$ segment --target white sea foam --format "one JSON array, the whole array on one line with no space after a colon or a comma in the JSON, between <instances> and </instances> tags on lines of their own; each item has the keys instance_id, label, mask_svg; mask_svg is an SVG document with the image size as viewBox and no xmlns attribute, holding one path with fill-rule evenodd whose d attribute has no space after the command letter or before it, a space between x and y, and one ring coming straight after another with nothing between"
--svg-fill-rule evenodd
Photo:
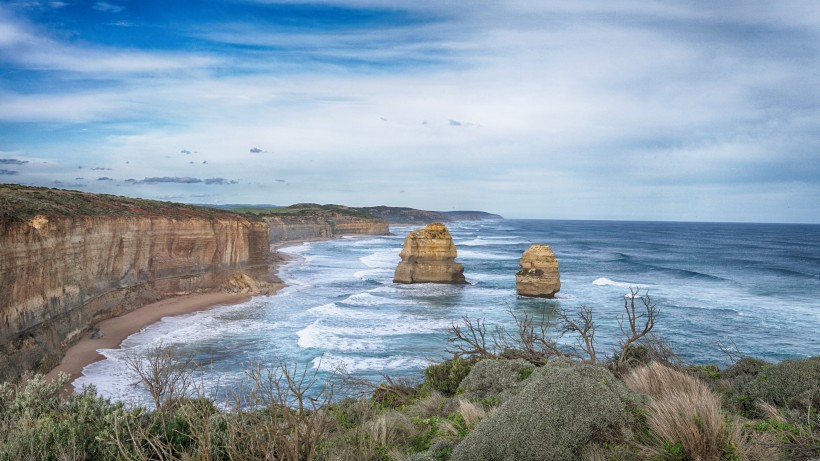
<instances>
[{"instance_id":1,"label":"white sea foam","mask_svg":"<svg viewBox=\"0 0 820 461\"><path fill-rule=\"evenodd\" d=\"M364 352L378 352L385 349L384 342L378 337L372 334L368 335L367 334L351 335L351 331L342 331L338 328L325 326L321 320L316 320L311 324L297 332L298 339L297 343L300 348L314 348L326 350L351 351ZM365 333L367 329L362 328L358 329L360 333Z\"/></svg>"},{"instance_id":2,"label":"white sea foam","mask_svg":"<svg viewBox=\"0 0 820 461\"><path fill-rule=\"evenodd\" d=\"M367 292L363 293L357 293L350 296L343 301L341 301L347 304L352 304L368 306L384 305L388 305L395 304L395 301L391 300L387 298L377 296Z\"/></svg>"},{"instance_id":3,"label":"white sea foam","mask_svg":"<svg viewBox=\"0 0 820 461\"><path fill-rule=\"evenodd\" d=\"M497 254L488 252L475 251L473 250L462 249L457 251L459 258L471 259L490 260L508 260L517 259L516 257L508 255Z\"/></svg>"},{"instance_id":4,"label":"white sea foam","mask_svg":"<svg viewBox=\"0 0 820 461\"><path fill-rule=\"evenodd\" d=\"M404 335L422 335L445 330L451 326L450 320L429 318L416 315L384 314L377 312L369 312L342 308L337 305L328 304L311 309L311 313L322 317L297 332L298 339L297 343L300 348L317 348L327 350L354 351L383 351L387 338ZM351 325L346 319L356 320L355 325Z\"/></svg>"},{"instance_id":5,"label":"white sea foam","mask_svg":"<svg viewBox=\"0 0 820 461\"><path fill-rule=\"evenodd\" d=\"M594 280L592 284L599 286L611 286L623 288L637 287L644 288L649 287L649 285L641 284L630 282L623 282L615 281L605 277L601 277Z\"/></svg>"},{"instance_id":6,"label":"white sea foam","mask_svg":"<svg viewBox=\"0 0 820 461\"><path fill-rule=\"evenodd\" d=\"M353 277L361 280L365 280L380 281L384 279L392 278L394 270L390 269L371 269L354 272Z\"/></svg>"},{"instance_id":7,"label":"white sea foam","mask_svg":"<svg viewBox=\"0 0 820 461\"><path fill-rule=\"evenodd\" d=\"M261 321L255 318L243 318L235 316L248 308L258 308L261 300L254 300L241 304L216 308L177 316L165 317L158 322L150 325L138 332L127 337L122 343L122 348L129 348L159 343L170 344L180 344L200 342L208 340L254 332L262 332L274 330L277 325L269 321Z\"/></svg>"},{"instance_id":8,"label":"white sea foam","mask_svg":"<svg viewBox=\"0 0 820 461\"><path fill-rule=\"evenodd\" d=\"M307 312L317 317L323 318L357 319L374 321L378 320L383 321L389 321L401 317L397 314L388 314L370 309L366 310L342 307L334 302L315 307L307 310Z\"/></svg>"},{"instance_id":9,"label":"white sea foam","mask_svg":"<svg viewBox=\"0 0 820 461\"><path fill-rule=\"evenodd\" d=\"M400 261L399 253L400 249L389 249L385 250L380 250L366 256L360 258L360 261L367 266L373 268L395 268L396 264Z\"/></svg>"},{"instance_id":10,"label":"white sea foam","mask_svg":"<svg viewBox=\"0 0 820 461\"><path fill-rule=\"evenodd\" d=\"M370 246L383 244L385 240L381 239L367 238L355 237L355 241L354 246Z\"/></svg>"},{"instance_id":11,"label":"white sea foam","mask_svg":"<svg viewBox=\"0 0 820 461\"><path fill-rule=\"evenodd\" d=\"M479 237L477 238L460 242L456 242L456 246L476 246L499 245L516 245L530 243L524 240L516 239L498 239L487 237Z\"/></svg>"}]
</instances>

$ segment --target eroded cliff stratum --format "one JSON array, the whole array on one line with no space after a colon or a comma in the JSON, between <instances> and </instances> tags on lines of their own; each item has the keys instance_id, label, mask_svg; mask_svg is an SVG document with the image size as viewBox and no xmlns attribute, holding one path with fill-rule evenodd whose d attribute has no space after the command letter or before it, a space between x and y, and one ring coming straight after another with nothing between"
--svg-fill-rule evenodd
<instances>
[{"instance_id":1,"label":"eroded cliff stratum","mask_svg":"<svg viewBox=\"0 0 820 461\"><path fill-rule=\"evenodd\" d=\"M268 227L265 222L234 213L185 205L67 191L2 185L0 189L0 380L13 378L26 370L47 370L58 362L67 348L92 324L168 296L198 292L225 291L259 293L269 288L268 254Z\"/></svg>"}]
</instances>

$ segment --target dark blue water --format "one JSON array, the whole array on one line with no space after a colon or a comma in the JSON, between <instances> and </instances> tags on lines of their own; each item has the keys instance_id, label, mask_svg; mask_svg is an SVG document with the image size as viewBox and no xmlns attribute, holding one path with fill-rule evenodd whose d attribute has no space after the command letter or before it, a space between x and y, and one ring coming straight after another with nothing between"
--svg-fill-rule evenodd
<instances>
[{"instance_id":1,"label":"dark blue water","mask_svg":"<svg viewBox=\"0 0 820 461\"><path fill-rule=\"evenodd\" d=\"M820 354L820 225L504 220L456 223L450 226L470 286L430 285L393 285L392 277L405 234L412 228L392 228L396 236L348 238L290 247L287 251L299 257L279 270L289 287L272 297L258 297L246 303L164 320L125 341L123 351L101 350L109 359L87 367L78 384L93 383L105 394L120 399L143 398L120 361L123 353L161 342L193 354L208 367L199 375L204 382L226 384L240 380L250 360L270 361L276 355L326 371L340 366L361 377L378 379L383 372L392 376L419 376L426 365L446 357L448 327L464 317L486 319L488 325L513 325L511 312L520 315L592 307L596 319L599 356L609 356L621 337L617 321L623 310L624 297L631 287L640 287L661 310L655 332L666 339L680 356L690 362L727 364L729 359L719 350L717 342L734 343L742 353L772 361ZM559 260L562 287L555 300L526 299L515 295L515 274L521 254L532 243L549 243Z\"/></svg>"}]
</instances>

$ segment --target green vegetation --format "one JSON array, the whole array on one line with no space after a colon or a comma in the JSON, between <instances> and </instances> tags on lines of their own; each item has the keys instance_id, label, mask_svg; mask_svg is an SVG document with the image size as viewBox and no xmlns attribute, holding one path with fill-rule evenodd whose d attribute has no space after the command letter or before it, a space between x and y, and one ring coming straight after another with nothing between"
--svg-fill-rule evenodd
<instances>
[{"instance_id":1,"label":"green vegetation","mask_svg":"<svg viewBox=\"0 0 820 461\"><path fill-rule=\"evenodd\" d=\"M141 216L166 216L178 219L196 218L201 219L215 219L220 218L235 219L238 215L233 212L206 207L159 201L139 199L102 194L94 194L76 191L6 184L0 184L0 222L25 222L40 214L46 217L104 216L126 217Z\"/></svg>"},{"instance_id":2,"label":"green vegetation","mask_svg":"<svg viewBox=\"0 0 820 461\"><path fill-rule=\"evenodd\" d=\"M366 219L372 219L372 216L356 209L340 205L327 204L323 205L312 203L300 203L285 207L255 207L251 206L231 207L226 209L231 211L263 217L290 216L343 216Z\"/></svg>"}]
</instances>

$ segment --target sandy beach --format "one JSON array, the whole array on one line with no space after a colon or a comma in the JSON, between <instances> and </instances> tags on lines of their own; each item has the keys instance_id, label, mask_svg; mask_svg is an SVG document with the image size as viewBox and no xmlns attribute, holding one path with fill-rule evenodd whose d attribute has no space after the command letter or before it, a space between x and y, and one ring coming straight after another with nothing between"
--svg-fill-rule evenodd
<instances>
[{"instance_id":1,"label":"sandy beach","mask_svg":"<svg viewBox=\"0 0 820 461\"><path fill-rule=\"evenodd\" d=\"M68 350L59 364L45 376L49 379L53 379L61 372L70 374L72 381L80 376L84 367L105 358L96 350L118 348L124 339L150 325L159 321L164 317L180 315L226 305L237 304L248 300L253 296L246 294L218 293L201 293L173 297L143 306L126 314L99 322L96 326L99 332L90 331L83 334L80 340ZM291 259L287 254L277 252L278 249L288 246L299 245L303 241L290 241L271 245L271 272L275 273L281 263ZM280 281L272 284L272 294L285 286Z\"/></svg>"},{"instance_id":2,"label":"sandy beach","mask_svg":"<svg viewBox=\"0 0 820 461\"><path fill-rule=\"evenodd\" d=\"M91 332L85 333L77 344L73 346L68 350L60 363L45 376L52 379L61 372L68 373L71 377L72 381L81 375L83 367L105 358L96 350L118 348L125 338L160 320L164 317L185 314L219 306L239 303L250 299L251 295L241 294L219 293L208 293L186 295L165 299L158 302L146 305L124 315L105 320L97 324L101 337L93 338Z\"/></svg>"}]
</instances>

